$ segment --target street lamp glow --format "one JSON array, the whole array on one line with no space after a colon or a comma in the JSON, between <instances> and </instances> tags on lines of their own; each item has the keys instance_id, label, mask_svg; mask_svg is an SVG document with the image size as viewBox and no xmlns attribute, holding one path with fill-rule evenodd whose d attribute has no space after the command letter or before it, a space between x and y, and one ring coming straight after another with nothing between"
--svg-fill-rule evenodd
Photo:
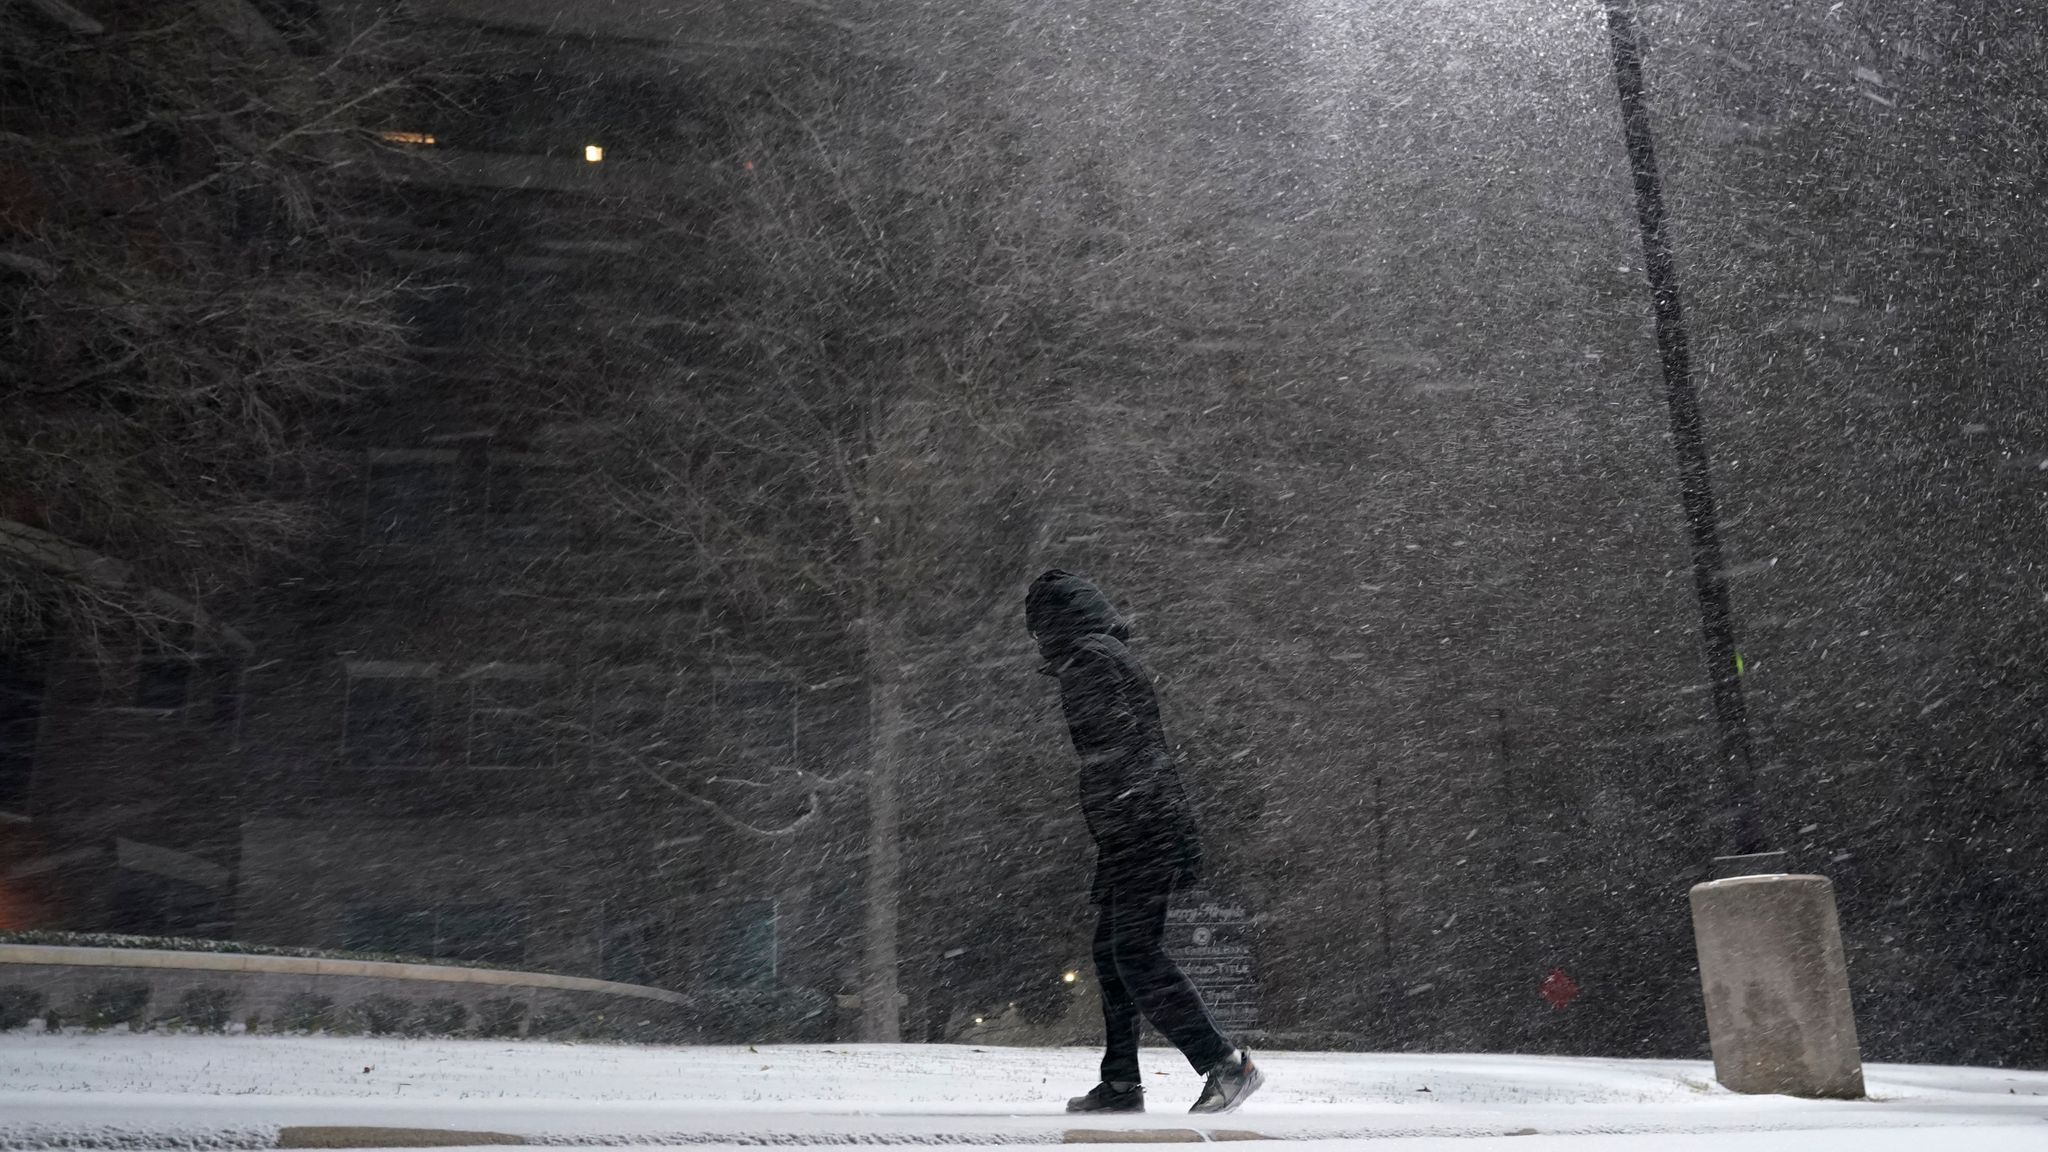
<instances>
[{"instance_id":1,"label":"street lamp glow","mask_svg":"<svg viewBox=\"0 0 2048 1152\"><path fill-rule=\"evenodd\" d=\"M604 158L604 150L602 146L594 144L587 144L584 149L584 157L587 163L601 163Z\"/></svg>"},{"instance_id":2,"label":"street lamp glow","mask_svg":"<svg viewBox=\"0 0 2048 1152\"><path fill-rule=\"evenodd\" d=\"M1079 975L1077 971L1070 970L1063 973L1061 978L1063 982L1070 985L1075 983L1079 980Z\"/></svg>"}]
</instances>

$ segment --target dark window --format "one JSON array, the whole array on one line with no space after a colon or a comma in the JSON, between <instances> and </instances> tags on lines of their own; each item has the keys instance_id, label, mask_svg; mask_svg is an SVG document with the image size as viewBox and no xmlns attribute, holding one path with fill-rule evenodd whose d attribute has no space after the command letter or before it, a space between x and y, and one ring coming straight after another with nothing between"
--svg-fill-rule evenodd
<instances>
[{"instance_id":1,"label":"dark window","mask_svg":"<svg viewBox=\"0 0 2048 1152\"><path fill-rule=\"evenodd\" d=\"M378 542L416 542L429 540L446 522L454 508L458 486L457 454L452 451L378 453L369 463L365 498L366 538Z\"/></svg>"},{"instance_id":2,"label":"dark window","mask_svg":"<svg viewBox=\"0 0 2048 1152\"><path fill-rule=\"evenodd\" d=\"M719 934L718 947L711 961L710 975L712 984L725 987L763 987L775 984L779 963L778 914L774 900L743 900L729 905L726 921Z\"/></svg>"},{"instance_id":3,"label":"dark window","mask_svg":"<svg viewBox=\"0 0 2048 1152\"><path fill-rule=\"evenodd\" d=\"M573 537L587 525L567 510L562 473L549 466L544 456L517 453L492 453L489 464L487 507L487 530L496 540L514 543Z\"/></svg>"},{"instance_id":4,"label":"dark window","mask_svg":"<svg viewBox=\"0 0 2048 1152\"><path fill-rule=\"evenodd\" d=\"M553 762L556 742L547 714L550 681L540 677L499 677L478 676L467 684L468 711L467 754L469 766L484 768L522 768L543 766Z\"/></svg>"},{"instance_id":5,"label":"dark window","mask_svg":"<svg viewBox=\"0 0 2048 1152\"><path fill-rule=\"evenodd\" d=\"M243 693L242 674L243 670L240 662L230 659L220 659L212 662L212 694L211 721L216 728L238 735Z\"/></svg>"},{"instance_id":6,"label":"dark window","mask_svg":"<svg viewBox=\"0 0 2048 1152\"><path fill-rule=\"evenodd\" d=\"M45 675L48 653L42 645L34 645L0 652L0 810L25 815L29 808L45 689Z\"/></svg>"},{"instance_id":7,"label":"dark window","mask_svg":"<svg viewBox=\"0 0 2048 1152\"><path fill-rule=\"evenodd\" d=\"M611 669L645 671L671 667L677 660L702 649L705 640L701 600L671 596L664 593L608 595L608 590L594 592L592 604L601 603L608 609L586 627L592 648ZM708 681L690 690L694 700L705 705L711 701ZM622 565L617 575L625 576L630 565Z\"/></svg>"},{"instance_id":8,"label":"dark window","mask_svg":"<svg viewBox=\"0 0 2048 1152\"><path fill-rule=\"evenodd\" d=\"M692 708L684 680L650 669L617 672L600 678L592 692L592 756L598 766L663 767L689 755Z\"/></svg>"},{"instance_id":9,"label":"dark window","mask_svg":"<svg viewBox=\"0 0 2048 1152\"><path fill-rule=\"evenodd\" d=\"M429 958L434 956L435 918L433 913L378 905L359 905L349 909L346 916L343 944L346 950L389 955Z\"/></svg>"},{"instance_id":10,"label":"dark window","mask_svg":"<svg viewBox=\"0 0 2048 1152\"><path fill-rule=\"evenodd\" d=\"M717 705L720 730L728 748L760 758L776 761L793 759L796 747L795 688L789 681L773 680L727 682L720 686Z\"/></svg>"},{"instance_id":11,"label":"dark window","mask_svg":"<svg viewBox=\"0 0 2048 1152\"><path fill-rule=\"evenodd\" d=\"M229 929L217 894L198 884L145 871L123 868L116 875L109 928L123 934L209 938L222 935Z\"/></svg>"},{"instance_id":12,"label":"dark window","mask_svg":"<svg viewBox=\"0 0 2048 1152\"><path fill-rule=\"evenodd\" d=\"M433 678L424 675L364 676L352 676L347 687L343 740L345 764L358 768L429 766L435 759L432 748Z\"/></svg>"},{"instance_id":13,"label":"dark window","mask_svg":"<svg viewBox=\"0 0 2048 1152\"><path fill-rule=\"evenodd\" d=\"M445 909L438 917L434 953L437 957L479 964L513 966L524 961L526 953L526 919L513 904L484 904Z\"/></svg>"},{"instance_id":14,"label":"dark window","mask_svg":"<svg viewBox=\"0 0 2048 1152\"><path fill-rule=\"evenodd\" d=\"M351 951L458 961L511 967L524 961L526 950L526 922L515 904L496 903L428 909L386 905L357 905L346 912L344 946Z\"/></svg>"},{"instance_id":15,"label":"dark window","mask_svg":"<svg viewBox=\"0 0 2048 1152\"><path fill-rule=\"evenodd\" d=\"M145 637L137 666L135 705L142 708L181 709L189 702L195 659L190 650L190 633L188 629L179 635L161 638Z\"/></svg>"},{"instance_id":16,"label":"dark window","mask_svg":"<svg viewBox=\"0 0 2048 1152\"><path fill-rule=\"evenodd\" d=\"M600 975L604 979L633 984L652 984L658 981L663 925L658 915L631 905L614 903L606 905L600 941Z\"/></svg>"},{"instance_id":17,"label":"dark window","mask_svg":"<svg viewBox=\"0 0 2048 1152\"><path fill-rule=\"evenodd\" d=\"M420 347L439 350L452 349L462 342L466 334L468 314L471 308L471 293L467 285L445 284L411 293L404 298L403 315L412 332L414 339Z\"/></svg>"}]
</instances>

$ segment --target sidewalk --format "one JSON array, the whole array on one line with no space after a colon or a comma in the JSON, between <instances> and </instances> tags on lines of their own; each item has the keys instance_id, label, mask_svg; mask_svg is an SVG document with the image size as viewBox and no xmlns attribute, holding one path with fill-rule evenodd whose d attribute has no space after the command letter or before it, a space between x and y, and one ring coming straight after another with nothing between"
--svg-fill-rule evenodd
<instances>
[{"instance_id":1,"label":"sidewalk","mask_svg":"<svg viewBox=\"0 0 2048 1152\"><path fill-rule=\"evenodd\" d=\"M1094 1078L1091 1052L920 1046L678 1048L367 1038L0 1035L0 1148L232 1148L490 1145L513 1143L731 1148L810 1144L1001 1146L1068 1143L1135 1144L1281 1140L1324 1150L1371 1139L1374 1149L1669 1149L1723 1152L1901 1152L1950 1145L1960 1150L2048 1149L2048 1073L1889 1066L1868 1069L1873 1101L1850 1103L1733 1096L1716 1088L1704 1063L1515 1057L1259 1053L1269 1086L1239 1113L1196 1121L1184 1112L1200 1082L1169 1050L1145 1053L1152 1112L1144 1116L1069 1118L1060 1105Z\"/></svg>"}]
</instances>

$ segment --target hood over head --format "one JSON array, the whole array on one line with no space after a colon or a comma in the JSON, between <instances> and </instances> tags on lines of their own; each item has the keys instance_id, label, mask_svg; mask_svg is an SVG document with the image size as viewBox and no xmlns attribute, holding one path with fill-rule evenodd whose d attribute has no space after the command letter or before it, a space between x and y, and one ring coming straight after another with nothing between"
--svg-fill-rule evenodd
<instances>
[{"instance_id":1,"label":"hood over head","mask_svg":"<svg viewBox=\"0 0 2048 1152\"><path fill-rule=\"evenodd\" d=\"M1053 568L1040 575L1029 588L1026 599L1026 622L1029 629L1037 639L1041 655L1049 662L1061 659L1076 642L1087 635L1106 634L1126 643L1130 636L1128 625L1101 591L1086 577Z\"/></svg>"}]
</instances>

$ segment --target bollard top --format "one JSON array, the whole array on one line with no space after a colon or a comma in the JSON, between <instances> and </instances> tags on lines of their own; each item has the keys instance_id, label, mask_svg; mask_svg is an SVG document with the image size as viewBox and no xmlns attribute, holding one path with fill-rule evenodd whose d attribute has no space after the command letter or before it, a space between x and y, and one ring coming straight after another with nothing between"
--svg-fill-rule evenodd
<instances>
[{"instance_id":1,"label":"bollard top","mask_svg":"<svg viewBox=\"0 0 2048 1152\"><path fill-rule=\"evenodd\" d=\"M1825 876L1814 874L1778 873L1770 874L1739 876L1707 881L1694 885L1690 892L1695 893L1714 892L1756 886L1779 886L1832 888L1831 881Z\"/></svg>"},{"instance_id":2,"label":"bollard top","mask_svg":"<svg viewBox=\"0 0 2048 1152\"><path fill-rule=\"evenodd\" d=\"M1717 856L1712 859L1707 879L1724 879L1747 875L1780 875L1790 871L1791 854L1783 849L1734 855Z\"/></svg>"}]
</instances>

